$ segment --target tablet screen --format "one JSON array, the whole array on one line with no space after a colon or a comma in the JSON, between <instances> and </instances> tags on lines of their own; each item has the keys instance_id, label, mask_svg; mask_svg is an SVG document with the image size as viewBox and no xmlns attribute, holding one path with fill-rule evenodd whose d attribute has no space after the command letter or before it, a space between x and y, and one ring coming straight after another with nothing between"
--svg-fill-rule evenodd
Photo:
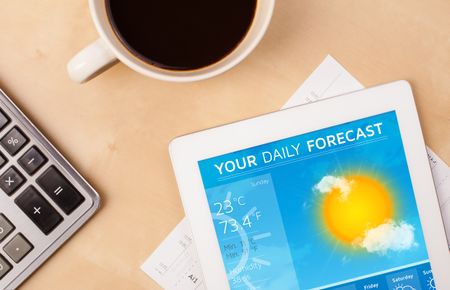
<instances>
[{"instance_id":1,"label":"tablet screen","mask_svg":"<svg viewBox=\"0 0 450 290\"><path fill-rule=\"evenodd\" d=\"M395 111L377 115L200 161L199 167L229 284L231 289L309 289L313 288L350 290L363 289L387 289L404 290L435 289L433 278Z\"/></svg>"}]
</instances>

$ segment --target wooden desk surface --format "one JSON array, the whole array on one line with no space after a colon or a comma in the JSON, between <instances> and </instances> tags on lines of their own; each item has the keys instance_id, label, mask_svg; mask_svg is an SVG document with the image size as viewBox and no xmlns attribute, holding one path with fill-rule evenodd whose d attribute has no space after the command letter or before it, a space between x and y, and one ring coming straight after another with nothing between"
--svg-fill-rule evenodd
<instances>
[{"instance_id":1,"label":"wooden desk surface","mask_svg":"<svg viewBox=\"0 0 450 290\"><path fill-rule=\"evenodd\" d=\"M45 0L0 1L0 85L95 187L103 198L103 206L95 217L23 285L22 289L158 289L157 285L138 269L141 264L184 215L171 167L167 147L169 141L178 135L279 109L296 89L329 52L364 84L368 86L399 79L407 79L413 86L427 144L450 163L450 2L446 0L377 0L279 0L268 33L253 54L235 69L210 80L188 84L167 83L141 76L120 63L88 84L78 85L69 80L65 67L68 60L81 48L98 37L91 20L86 0L59 1Z\"/></svg>"}]
</instances>

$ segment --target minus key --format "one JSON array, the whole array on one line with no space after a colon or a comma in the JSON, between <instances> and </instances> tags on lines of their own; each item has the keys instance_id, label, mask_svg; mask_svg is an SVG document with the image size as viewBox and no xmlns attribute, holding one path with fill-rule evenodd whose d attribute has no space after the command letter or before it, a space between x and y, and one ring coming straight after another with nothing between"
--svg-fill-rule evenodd
<instances>
[{"instance_id":1,"label":"minus key","mask_svg":"<svg viewBox=\"0 0 450 290\"><path fill-rule=\"evenodd\" d=\"M30 175L34 174L36 172L47 162L47 159L41 151L35 146L32 146L18 161L18 162L25 171Z\"/></svg>"}]
</instances>

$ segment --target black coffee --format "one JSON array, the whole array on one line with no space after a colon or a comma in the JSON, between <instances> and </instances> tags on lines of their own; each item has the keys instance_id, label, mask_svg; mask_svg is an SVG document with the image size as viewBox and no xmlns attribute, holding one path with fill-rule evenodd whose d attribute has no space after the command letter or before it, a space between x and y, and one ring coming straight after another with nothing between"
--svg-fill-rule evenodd
<instances>
[{"instance_id":1,"label":"black coffee","mask_svg":"<svg viewBox=\"0 0 450 290\"><path fill-rule=\"evenodd\" d=\"M176 70L191 70L201 68L217 62L233 51L245 36L251 26L256 10L257 0L106 0L106 6L111 23L118 37L123 44L138 57L144 61L165 69Z\"/></svg>"}]
</instances>

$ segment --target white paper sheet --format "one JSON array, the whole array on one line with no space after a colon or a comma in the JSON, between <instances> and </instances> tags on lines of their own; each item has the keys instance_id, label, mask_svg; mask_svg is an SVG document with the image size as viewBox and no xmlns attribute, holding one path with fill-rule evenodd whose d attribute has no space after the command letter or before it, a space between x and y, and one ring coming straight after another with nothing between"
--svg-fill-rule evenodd
<instances>
[{"instance_id":1,"label":"white paper sheet","mask_svg":"<svg viewBox=\"0 0 450 290\"><path fill-rule=\"evenodd\" d=\"M313 102L322 99L343 94L354 91L363 89L365 87L360 83L342 66L332 57L329 54L323 61L306 80L297 90L283 106L282 109Z\"/></svg>"},{"instance_id":2,"label":"white paper sheet","mask_svg":"<svg viewBox=\"0 0 450 290\"><path fill-rule=\"evenodd\" d=\"M157 249L146 261L140 268L165 289L176 290L185 290L192 289L201 290L206 289L203 282L203 277L202 270L199 263L197 251L193 239L190 224L186 217L185 217L166 238Z\"/></svg>"},{"instance_id":3,"label":"white paper sheet","mask_svg":"<svg viewBox=\"0 0 450 290\"><path fill-rule=\"evenodd\" d=\"M431 149L427 148L428 150L428 155L430 163L436 189L438 196L439 201L442 215L447 236L447 240L450 248L450 167L441 160Z\"/></svg>"},{"instance_id":4,"label":"white paper sheet","mask_svg":"<svg viewBox=\"0 0 450 290\"><path fill-rule=\"evenodd\" d=\"M180 223L140 268L165 289L172 290L182 289L187 290L195 289L199 290L206 289L203 283L202 272L189 223L186 216ZM358 90L365 87L360 83L331 56L327 56L324 60L284 105L283 109ZM431 149L427 148L431 167L448 237L450 236L450 169Z\"/></svg>"}]
</instances>

